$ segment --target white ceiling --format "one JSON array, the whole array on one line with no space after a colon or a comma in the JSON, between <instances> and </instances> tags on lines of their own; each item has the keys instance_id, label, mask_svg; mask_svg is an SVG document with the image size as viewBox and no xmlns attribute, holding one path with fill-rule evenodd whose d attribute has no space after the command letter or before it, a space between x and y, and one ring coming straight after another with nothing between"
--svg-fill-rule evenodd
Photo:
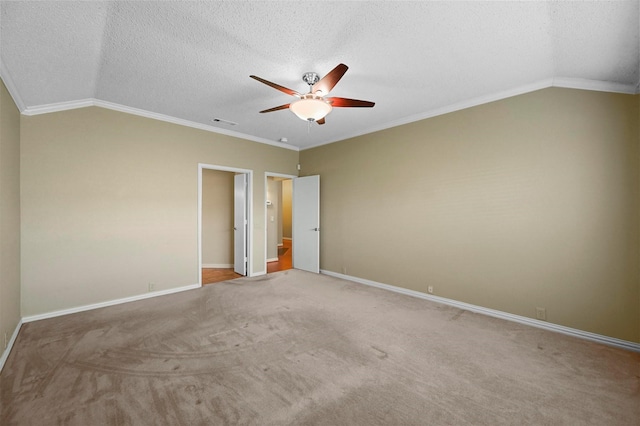
<instances>
[{"instance_id":1,"label":"white ceiling","mask_svg":"<svg viewBox=\"0 0 640 426\"><path fill-rule=\"evenodd\" d=\"M278 145L280 138L288 138L287 147L299 149L320 145L512 95L552 86L581 88L637 94L640 75L639 4L635 1L427 2L276 2L272 1L176 2L109 1L105 2L1 1L0 73L23 114L35 114L90 105L99 105ZM374 108L335 108L323 126L305 123L288 110L259 114L261 110L287 103L294 98L249 78L250 73L300 92L308 90L301 77L306 70L325 75L340 62L351 67L330 95L377 102ZM211 121L215 117L238 123L234 126Z\"/></svg>"}]
</instances>

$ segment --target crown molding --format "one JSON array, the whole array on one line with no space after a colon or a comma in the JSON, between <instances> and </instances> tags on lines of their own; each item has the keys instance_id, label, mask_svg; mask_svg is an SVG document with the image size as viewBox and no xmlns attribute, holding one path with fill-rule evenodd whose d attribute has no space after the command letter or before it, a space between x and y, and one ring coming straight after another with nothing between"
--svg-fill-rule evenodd
<instances>
[{"instance_id":1,"label":"crown molding","mask_svg":"<svg viewBox=\"0 0 640 426\"><path fill-rule=\"evenodd\" d=\"M25 104L20 96L18 91L9 72L4 64L4 62L0 56L0 77L3 81L16 106L21 113L25 110Z\"/></svg>"},{"instance_id":2,"label":"crown molding","mask_svg":"<svg viewBox=\"0 0 640 426\"><path fill-rule=\"evenodd\" d=\"M521 86L508 90L481 96L423 112L379 125L360 132L348 134L333 140L307 147L302 150L304 150L356 137L423 120L477 106L496 101L551 87L553 82L553 79L546 79L534 83Z\"/></svg>"},{"instance_id":3,"label":"crown molding","mask_svg":"<svg viewBox=\"0 0 640 426\"><path fill-rule=\"evenodd\" d=\"M94 100L96 106L122 112L167 122L193 128L243 139L292 150L299 151L298 147L291 145L234 131L223 129L213 126L174 117L162 114L122 105L110 102L99 100Z\"/></svg>"},{"instance_id":4,"label":"crown molding","mask_svg":"<svg viewBox=\"0 0 640 426\"><path fill-rule=\"evenodd\" d=\"M145 110L131 107L115 103L93 98L89 98L80 100L48 104L25 108L21 110L23 115L32 116L94 106L148 118L197 129L225 135L296 151L299 151L299 147L291 145L245 134L208 125Z\"/></svg>"},{"instance_id":5,"label":"crown molding","mask_svg":"<svg viewBox=\"0 0 640 426\"><path fill-rule=\"evenodd\" d=\"M559 78L561 77L541 80L530 84L524 85L507 90L478 97L431 110L379 125L360 132L347 134L335 139L303 148L300 149L301 151L360 136L419 121L453 112L524 94L547 88L553 87L628 94L634 95L640 93L640 83L636 85L618 83L584 79L568 78Z\"/></svg>"},{"instance_id":6,"label":"crown molding","mask_svg":"<svg viewBox=\"0 0 640 426\"><path fill-rule=\"evenodd\" d=\"M639 93L638 90L638 85L626 84L619 83L585 79L554 77L552 86L554 87L575 89L606 92L626 94L634 95Z\"/></svg>"},{"instance_id":7,"label":"crown molding","mask_svg":"<svg viewBox=\"0 0 640 426\"><path fill-rule=\"evenodd\" d=\"M92 98L61 102L41 105L30 107L26 107L22 112L23 115L32 116L44 114L64 111L93 106L96 106L96 100Z\"/></svg>"},{"instance_id":8,"label":"crown molding","mask_svg":"<svg viewBox=\"0 0 640 426\"><path fill-rule=\"evenodd\" d=\"M551 87L629 94L640 94L640 84L635 85L584 79L557 77L542 80L503 91L481 96L392 121L354 133L345 134L337 138L303 148L242 133L166 115L93 98L34 106L30 107L25 107L4 65L0 61L0 74L21 113L30 116L93 106L100 107L117 111L207 131L296 151L301 151L360 136L419 121L520 95Z\"/></svg>"}]
</instances>

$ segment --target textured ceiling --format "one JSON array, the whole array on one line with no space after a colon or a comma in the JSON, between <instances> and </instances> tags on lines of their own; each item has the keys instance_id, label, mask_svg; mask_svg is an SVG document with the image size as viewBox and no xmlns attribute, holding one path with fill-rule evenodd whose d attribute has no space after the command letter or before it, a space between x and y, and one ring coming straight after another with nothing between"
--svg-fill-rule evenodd
<instances>
[{"instance_id":1,"label":"textured ceiling","mask_svg":"<svg viewBox=\"0 0 640 426\"><path fill-rule=\"evenodd\" d=\"M248 2L143 2L139 1L83 2L2 1L0 20L0 73L21 110L28 115L88 105L100 105L278 145L279 138L287 138L289 147L302 148L320 145L488 101L549 86L572 87L637 94L640 75L639 6L637 1L552 2L392 2ZM301 77L306 70L325 75L340 62L351 67L330 95L376 101L374 109L335 108L323 126L307 124L287 110L264 114L258 111L290 102L294 98L249 78L253 74L300 92L308 90ZM238 123L234 126L211 121L215 117Z\"/></svg>"}]
</instances>

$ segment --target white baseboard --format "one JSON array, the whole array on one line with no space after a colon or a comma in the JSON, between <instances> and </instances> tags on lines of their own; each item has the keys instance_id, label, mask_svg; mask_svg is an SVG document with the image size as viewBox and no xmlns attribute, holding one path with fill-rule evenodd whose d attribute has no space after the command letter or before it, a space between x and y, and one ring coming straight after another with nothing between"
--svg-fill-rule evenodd
<instances>
[{"instance_id":1,"label":"white baseboard","mask_svg":"<svg viewBox=\"0 0 640 426\"><path fill-rule=\"evenodd\" d=\"M289 237L283 237L283 240L287 240L291 241L293 239Z\"/></svg>"},{"instance_id":2,"label":"white baseboard","mask_svg":"<svg viewBox=\"0 0 640 426\"><path fill-rule=\"evenodd\" d=\"M0 372L1 372L8 357L16 340L21 327L24 321L20 320L15 329L5 349L0 358Z\"/></svg>"},{"instance_id":3,"label":"white baseboard","mask_svg":"<svg viewBox=\"0 0 640 426\"><path fill-rule=\"evenodd\" d=\"M451 306L465 310L490 316L535 327L599 343L640 353L640 343L633 342L602 335L568 327L505 312L470 304L454 300L382 283L325 270L321 270L320 272L327 275L379 288L398 293L431 301Z\"/></svg>"},{"instance_id":4,"label":"white baseboard","mask_svg":"<svg viewBox=\"0 0 640 426\"><path fill-rule=\"evenodd\" d=\"M275 262L279 260L277 257L275 258L268 258L266 261L268 262L266 263L271 262Z\"/></svg>"},{"instance_id":5,"label":"white baseboard","mask_svg":"<svg viewBox=\"0 0 640 426\"><path fill-rule=\"evenodd\" d=\"M22 323L26 323L70 314L77 313L100 308L151 298L199 288L201 287L200 284L195 284L186 286L164 290L151 292L129 297L103 302L87 305L35 315L24 317L22 319Z\"/></svg>"},{"instance_id":6,"label":"white baseboard","mask_svg":"<svg viewBox=\"0 0 640 426\"><path fill-rule=\"evenodd\" d=\"M224 269L233 268L234 266L234 264L202 264L202 268L226 268Z\"/></svg>"}]
</instances>

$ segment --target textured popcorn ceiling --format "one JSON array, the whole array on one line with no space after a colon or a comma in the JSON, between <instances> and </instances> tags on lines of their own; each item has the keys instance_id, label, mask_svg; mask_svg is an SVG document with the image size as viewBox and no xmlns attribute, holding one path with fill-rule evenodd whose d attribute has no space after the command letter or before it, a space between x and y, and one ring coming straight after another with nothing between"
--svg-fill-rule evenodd
<instances>
[{"instance_id":1,"label":"textured popcorn ceiling","mask_svg":"<svg viewBox=\"0 0 640 426\"><path fill-rule=\"evenodd\" d=\"M480 2L245 2L57 2L1 1L0 41L1 75L25 115L95 104L168 119L268 143L285 137L293 147L303 148L339 140L502 97L553 85L630 93L636 93L640 76L639 7L637 0L614 2ZM287 103L295 99L249 78L250 73L303 93L308 88L300 77L308 70L323 75L342 62L351 67L330 95L376 101L374 109L336 108L327 118L326 126L308 125L287 110L259 115L260 110ZM215 117L239 123L235 126L211 121Z\"/></svg>"}]
</instances>

